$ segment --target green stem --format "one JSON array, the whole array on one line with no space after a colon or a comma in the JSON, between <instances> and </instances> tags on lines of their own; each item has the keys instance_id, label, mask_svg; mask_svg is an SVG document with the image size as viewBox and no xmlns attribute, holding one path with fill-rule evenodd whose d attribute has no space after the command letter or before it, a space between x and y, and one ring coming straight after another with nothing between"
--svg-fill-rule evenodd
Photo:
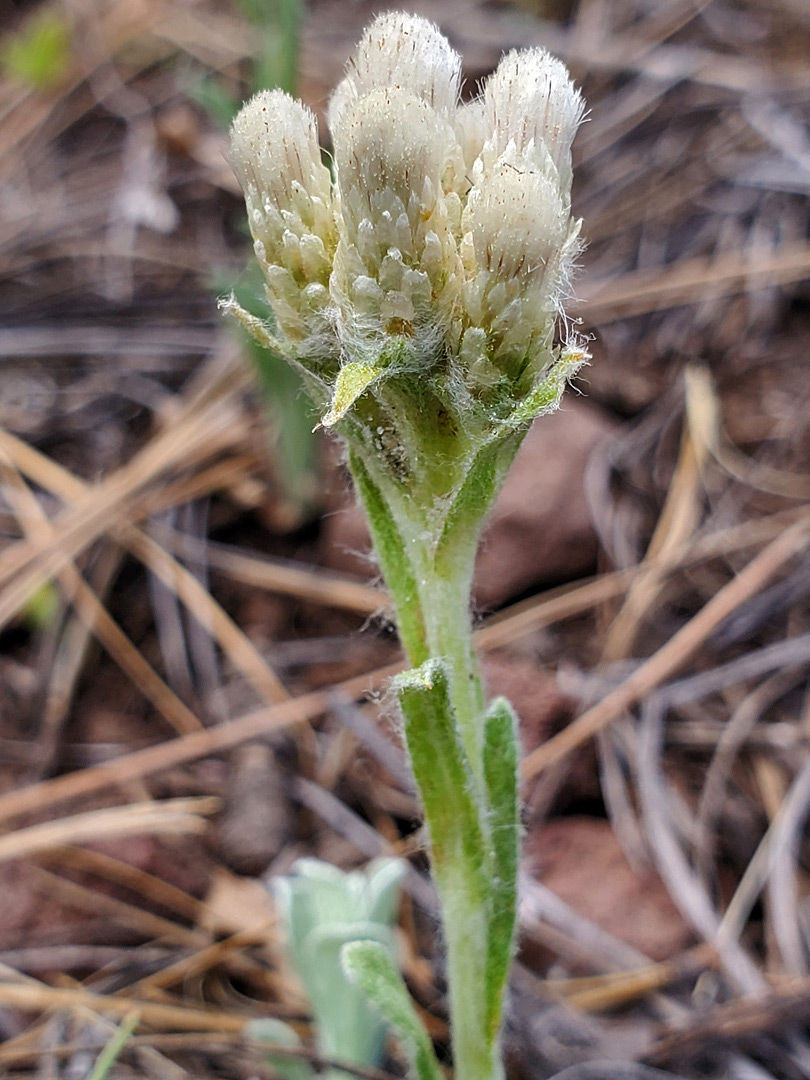
<instances>
[{"instance_id":1,"label":"green stem","mask_svg":"<svg viewBox=\"0 0 810 1080\"><path fill-rule=\"evenodd\" d=\"M485 749L487 725L484 693L472 637L470 599L475 554L486 513L523 436L519 433L486 447L470 461L450 506L438 480L421 490L409 490L371 459L352 453L349 462L368 517L375 549L395 606L401 641L414 669L399 685L408 745L430 835L432 864L443 913L455 1076L459 1080L502 1080L499 1034L503 987L511 951L515 891L504 890L492 833L493 808ZM517 837L516 802L512 796L512 826ZM514 886L515 865L508 872ZM511 766L513 789L516 766Z\"/></svg>"},{"instance_id":2,"label":"green stem","mask_svg":"<svg viewBox=\"0 0 810 1080\"><path fill-rule=\"evenodd\" d=\"M492 1036L484 990L487 977L488 951L484 945L489 932L489 913L486 905L473 899L462 881L456 881L451 873L441 873L437 865L435 873L442 904L452 1040L454 1076L460 1080L501 1080L503 1069L500 1058L500 1039Z\"/></svg>"},{"instance_id":3,"label":"green stem","mask_svg":"<svg viewBox=\"0 0 810 1080\"><path fill-rule=\"evenodd\" d=\"M470 599L473 559L478 537L477 533L472 537L464 537L465 541L439 561L435 558L433 545L422 545L418 555L420 570L418 577L419 594L429 656L441 659L446 663L450 677L450 696L460 737L468 758L477 795L480 799L483 794L483 719L485 700L479 665L472 639Z\"/></svg>"},{"instance_id":4,"label":"green stem","mask_svg":"<svg viewBox=\"0 0 810 1080\"><path fill-rule=\"evenodd\" d=\"M459 1080L499 1080L503 1076L496 1023L494 1032L485 989L490 961L488 943L492 913L490 896L482 890L477 867L473 867L462 835L453 846L432 845L432 864L442 909L455 1077ZM448 677L448 724L455 729L469 767L467 782L476 812L480 842L489 849L488 820L484 773L484 694L478 662L473 646L469 603L473 559L478 537L477 533L436 561L432 544L413 543L411 547L428 655L443 661ZM446 800L448 786L437 778L435 725L424 732L430 751L422 763L415 745L418 735L409 733L409 745L414 771L425 805L426 824L432 838L438 829L428 792L432 784L440 787L439 798ZM457 827L469 835L473 828L459 816Z\"/></svg>"}]
</instances>

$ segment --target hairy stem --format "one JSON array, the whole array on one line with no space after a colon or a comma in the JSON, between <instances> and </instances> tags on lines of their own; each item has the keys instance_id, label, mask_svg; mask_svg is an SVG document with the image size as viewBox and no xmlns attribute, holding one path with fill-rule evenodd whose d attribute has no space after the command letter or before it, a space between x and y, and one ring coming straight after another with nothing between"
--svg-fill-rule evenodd
<instances>
[{"instance_id":1,"label":"hairy stem","mask_svg":"<svg viewBox=\"0 0 810 1080\"><path fill-rule=\"evenodd\" d=\"M497 827L512 830L517 851L516 796L507 797L493 814L492 761L487 758L487 721L484 691L472 638L470 599L475 555L486 514L524 434L519 430L456 462L457 487L451 500L440 486L447 481L439 469L422 490L410 490L370 459L351 453L350 465L368 517L375 549L393 600L402 644L414 669L398 683L408 746L431 840L431 860L443 913L455 1075L458 1080L502 1080L499 1037L503 988L511 954L514 919L515 860L506 860L511 884L504 888L503 873L492 834L493 820L506 807L507 822ZM514 742L511 720L502 730ZM511 764L513 789L517 761Z\"/></svg>"}]
</instances>

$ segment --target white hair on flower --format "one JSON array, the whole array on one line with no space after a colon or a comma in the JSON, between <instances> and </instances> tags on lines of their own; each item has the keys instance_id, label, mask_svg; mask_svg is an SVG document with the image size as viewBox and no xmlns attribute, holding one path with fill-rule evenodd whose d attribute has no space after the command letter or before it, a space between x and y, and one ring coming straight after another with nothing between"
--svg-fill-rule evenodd
<instances>
[{"instance_id":1,"label":"white hair on flower","mask_svg":"<svg viewBox=\"0 0 810 1080\"><path fill-rule=\"evenodd\" d=\"M407 89L438 111L450 112L456 108L460 88L461 59L435 25L422 17L402 12L390 12L378 16L366 30L349 64L347 74L330 99L328 119L333 131L347 105L378 87Z\"/></svg>"},{"instance_id":2,"label":"white hair on flower","mask_svg":"<svg viewBox=\"0 0 810 1080\"><path fill-rule=\"evenodd\" d=\"M581 94L574 86L564 64L540 47L527 50L513 50L504 56L495 71L485 83L484 94L487 127L497 155L503 153L511 141L519 152L542 154L545 149L558 173L563 192L570 190L571 169L570 154L574 135L583 118L585 106Z\"/></svg>"}]
</instances>

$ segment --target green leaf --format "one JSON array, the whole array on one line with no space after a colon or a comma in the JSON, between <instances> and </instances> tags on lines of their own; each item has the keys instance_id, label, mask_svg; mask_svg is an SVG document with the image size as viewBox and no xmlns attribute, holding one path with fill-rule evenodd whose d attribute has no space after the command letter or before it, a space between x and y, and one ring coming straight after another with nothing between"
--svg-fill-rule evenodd
<instances>
[{"instance_id":1,"label":"green leaf","mask_svg":"<svg viewBox=\"0 0 810 1080\"><path fill-rule=\"evenodd\" d=\"M322 1055L368 1066L378 1065L386 1030L376 1010L370 1007L364 995L347 980L340 963L340 951L347 942L357 940L375 940L393 952L395 945L394 933L401 881L407 867L400 859L377 859L365 869L347 873L318 859L299 859L294 865L292 874L274 879L273 885L277 914L286 935L291 957L312 1005L316 1044Z\"/></svg>"},{"instance_id":2,"label":"green leaf","mask_svg":"<svg viewBox=\"0 0 810 1080\"><path fill-rule=\"evenodd\" d=\"M401 535L389 505L357 453L349 453L349 466L369 524L374 548L385 579L393 596L397 615L397 622L401 641L412 663L421 664L428 655L426 634L415 576Z\"/></svg>"},{"instance_id":3,"label":"green leaf","mask_svg":"<svg viewBox=\"0 0 810 1080\"><path fill-rule=\"evenodd\" d=\"M189 97L208 113L211 118L220 129L227 130L239 109L241 104L239 98L222 84L219 79L211 75L207 75L198 82L190 86L187 91Z\"/></svg>"},{"instance_id":4,"label":"green leaf","mask_svg":"<svg viewBox=\"0 0 810 1080\"><path fill-rule=\"evenodd\" d=\"M341 367L337 377L331 407L321 422L323 427L329 428L342 419L357 400L385 370L385 366L358 361L353 361Z\"/></svg>"},{"instance_id":5,"label":"green leaf","mask_svg":"<svg viewBox=\"0 0 810 1080\"><path fill-rule=\"evenodd\" d=\"M47 90L59 84L67 72L71 57L71 36L70 27L64 15L57 10L47 9L34 14L18 33L6 38L0 53L0 69L13 81L36 90Z\"/></svg>"},{"instance_id":6,"label":"green leaf","mask_svg":"<svg viewBox=\"0 0 810 1080\"><path fill-rule=\"evenodd\" d=\"M440 888L445 883L462 886L458 878L463 873L463 886L473 897L477 891L480 902L485 903L488 890L484 862L486 849L478 806L474 797L470 765L457 731L454 712L450 699L447 670L442 660L429 659L421 667L398 676L393 685L399 699L405 721L405 733L414 773L422 798L432 851L435 871ZM454 881L448 882L448 872L452 874Z\"/></svg>"},{"instance_id":7,"label":"green leaf","mask_svg":"<svg viewBox=\"0 0 810 1080\"><path fill-rule=\"evenodd\" d=\"M300 56L300 28L303 17L303 0L240 0L240 6L249 22L258 46L249 80L251 93L264 88L278 87L295 96Z\"/></svg>"},{"instance_id":8,"label":"green leaf","mask_svg":"<svg viewBox=\"0 0 810 1080\"><path fill-rule=\"evenodd\" d=\"M375 941L385 952L391 952L394 946L393 930L378 924L360 921L341 925L318 927L307 939L300 971L317 1020L316 1044L322 1055L373 1067L379 1063L382 1053L385 1031L376 1011L369 1007L366 997L355 985L346 982L346 976L341 966L342 949L346 944L360 940Z\"/></svg>"},{"instance_id":9,"label":"green leaf","mask_svg":"<svg viewBox=\"0 0 810 1080\"><path fill-rule=\"evenodd\" d=\"M24 609L24 617L31 627L37 630L46 629L54 624L62 608L62 603L59 590L52 581L46 581L29 596Z\"/></svg>"},{"instance_id":10,"label":"green leaf","mask_svg":"<svg viewBox=\"0 0 810 1080\"><path fill-rule=\"evenodd\" d=\"M503 993L512 956L516 918L517 880L519 849L518 754L517 717L509 702L503 698L497 698L490 705L485 716L484 777L490 810L489 825L492 861L491 892L491 911L488 943L487 988L488 1010L492 1025L491 1033L493 1038L500 1022Z\"/></svg>"},{"instance_id":11,"label":"green leaf","mask_svg":"<svg viewBox=\"0 0 810 1080\"><path fill-rule=\"evenodd\" d=\"M125 1016L120 1025L113 1033L98 1057L87 1080L106 1080L118 1059L131 1039L139 1023L139 1015L136 1009Z\"/></svg>"},{"instance_id":12,"label":"green leaf","mask_svg":"<svg viewBox=\"0 0 810 1080\"><path fill-rule=\"evenodd\" d=\"M414 1072L418 1080L444 1080L429 1036L414 1007L404 982L386 949L375 941L355 941L344 946L341 953L341 963L348 978L356 985L390 1025L402 1043Z\"/></svg>"},{"instance_id":13,"label":"green leaf","mask_svg":"<svg viewBox=\"0 0 810 1080\"><path fill-rule=\"evenodd\" d=\"M276 1018L261 1018L248 1021L244 1029L245 1039L262 1043L269 1043L283 1049L300 1049L303 1045L298 1033L291 1026ZM315 1080L315 1072L306 1060L278 1054L268 1053L267 1060L284 1080Z\"/></svg>"},{"instance_id":14,"label":"green leaf","mask_svg":"<svg viewBox=\"0 0 810 1080\"><path fill-rule=\"evenodd\" d=\"M233 317L252 338L264 348L280 355L285 355L286 351L280 339L274 336L268 323L243 308L234 295L221 298L218 302L219 309L227 316Z\"/></svg>"}]
</instances>

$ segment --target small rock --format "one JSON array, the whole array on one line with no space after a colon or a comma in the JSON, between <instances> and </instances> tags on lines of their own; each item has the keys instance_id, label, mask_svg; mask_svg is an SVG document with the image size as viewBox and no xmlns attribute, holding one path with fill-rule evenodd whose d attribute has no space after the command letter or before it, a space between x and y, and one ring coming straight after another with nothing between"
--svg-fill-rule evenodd
<instances>
[{"instance_id":1,"label":"small rock","mask_svg":"<svg viewBox=\"0 0 810 1080\"><path fill-rule=\"evenodd\" d=\"M595 818L572 817L553 820L534 830L525 838L524 851L526 869L578 913L657 962L676 955L694 941L692 932L681 916L660 879L652 871L637 871L630 866L608 821Z\"/></svg>"},{"instance_id":2,"label":"small rock","mask_svg":"<svg viewBox=\"0 0 810 1080\"><path fill-rule=\"evenodd\" d=\"M285 793L282 773L272 748L264 742L253 742L238 748L231 756L231 773L226 803L217 831L220 854L226 865L237 873L256 877L264 871L289 839L292 828L289 806Z\"/></svg>"}]
</instances>

